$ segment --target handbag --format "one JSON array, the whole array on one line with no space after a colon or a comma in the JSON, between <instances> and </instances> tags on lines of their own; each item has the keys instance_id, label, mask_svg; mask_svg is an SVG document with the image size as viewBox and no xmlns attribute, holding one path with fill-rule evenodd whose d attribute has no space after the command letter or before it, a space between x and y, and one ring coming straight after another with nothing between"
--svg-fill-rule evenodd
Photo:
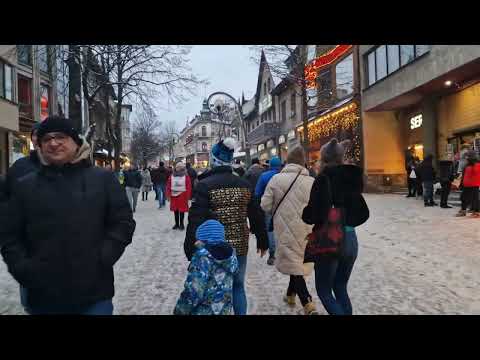
<instances>
[{"instance_id":1,"label":"handbag","mask_svg":"<svg viewBox=\"0 0 480 360\"><path fill-rule=\"evenodd\" d=\"M412 169L412 170L409 177L411 179L416 179L417 177L415 172L416 171Z\"/></svg>"},{"instance_id":2,"label":"handbag","mask_svg":"<svg viewBox=\"0 0 480 360\"><path fill-rule=\"evenodd\" d=\"M315 262L318 258L326 255L335 256L339 256L343 253L345 234L345 208L334 206L333 194L331 188L329 177L325 177L327 178L328 193L330 194L331 205L327 215L326 221L321 225L315 226L313 231L307 237L307 245L305 251L304 262Z\"/></svg>"},{"instance_id":3,"label":"handbag","mask_svg":"<svg viewBox=\"0 0 480 360\"><path fill-rule=\"evenodd\" d=\"M300 176L303 169L299 171L299 172L289 187L278 204L272 215L269 225L268 230L268 232L273 232L274 229L273 220L276 213L281 204L291 189L297 180L299 176Z\"/></svg>"}]
</instances>

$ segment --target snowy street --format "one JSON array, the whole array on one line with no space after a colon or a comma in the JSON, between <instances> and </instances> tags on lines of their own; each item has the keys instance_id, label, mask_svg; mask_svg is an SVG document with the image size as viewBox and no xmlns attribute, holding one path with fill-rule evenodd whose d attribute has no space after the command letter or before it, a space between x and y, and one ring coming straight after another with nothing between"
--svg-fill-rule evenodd
<instances>
[{"instance_id":1,"label":"snowy street","mask_svg":"<svg viewBox=\"0 0 480 360\"><path fill-rule=\"evenodd\" d=\"M480 219L454 218L457 209L424 208L422 200L409 199L399 195L380 195L366 194L371 213L369 221L357 230L359 242L359 255L349 286L354 314L480 314ZM116 295L114 299L114 314L171 314L183 286L188 264L183 252L184 231L172 230L173 214L167 209L158 210L151 192L149 202L138 201L139 207L135 215L137 226L133 241L115 267ZM274 267L266 264L267 256L261 259L255 250L255 240L252 236L247 270L248 313L261 315L296 314L302 310L297 298L297 308L291 309L281 301L288 284L288 277L279 273ZM2 260L0 267L0 314L24 314L19 302L18 286L8 273ZM307 284L321 315L326 313L316 295L313 275L308 278Z\"/></svg>"}]
</instances>

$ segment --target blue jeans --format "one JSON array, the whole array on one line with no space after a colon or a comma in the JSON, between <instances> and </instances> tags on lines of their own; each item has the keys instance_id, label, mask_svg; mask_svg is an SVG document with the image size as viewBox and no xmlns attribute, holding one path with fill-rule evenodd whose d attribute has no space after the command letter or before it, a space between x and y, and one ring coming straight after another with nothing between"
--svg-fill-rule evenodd
<instances>
[{"instance_id":1,"label":"blue jeans","mask_svg":"<svg viewBox=\"0 0 480 360\"><path fill-rule=\"evenodd\" d=\"M276 250L275 243L274 232L268 232L269 249L269 255L272 257L274 257L275 253L275 248ZM265 218L266 228L268 230L272 216L269 214L265 214Z\"/></svg>"},{"instance_id":2,"label":"blue jeans","mask_svg":"<svg viewBox=\"0 0 480 360\"><path fill-rule=\"evenodd\" d=\"M247 300L245 290L245 280L247 260L247 256L237 256L238 264L238 272L234 275L233 282L233 307L235 315L246 315L247 311Z\"/></svg>"},{"instance_id":3,"label":"blue jeans","mask_svg":"<svg viewBox=\"0 0 480 360\"><path fill-rule=\"evenodd\" d=\"M160 183L155 185L159 203L159 207L165 206L166 204L166 184L164 183Z\"/></svg>"},{"instance_id":4,"label":"blue jeans","mask_svg":"<svg viewBox=\"0 0 480 360\"><path fill-rule=\"evenodd\" d=\"M354 264L358 254L358 243L355 231L352 228L352 231L346 231L345 236L345 250L343 256L339 258L325 256L323 259L315 263L315 284L318 296L327 312L331 315L352 315L352 306L348 295L347 286Z\"/></svg>"},{"instance_id":5,"label":"blue jeans","mask_svg":"<svg viewBox=\"0 0 480 360\"><path fill-rule=\"evenodd\" d=\"M80 315L113 315L113 305L112 298L108 300L103 300L86 307L78 308L74 307L70 308L51 306L41 307L35 308L29 307L25 307L26 312L31 315L59 315L63 314Z\"/></svg>"}]
</instances>

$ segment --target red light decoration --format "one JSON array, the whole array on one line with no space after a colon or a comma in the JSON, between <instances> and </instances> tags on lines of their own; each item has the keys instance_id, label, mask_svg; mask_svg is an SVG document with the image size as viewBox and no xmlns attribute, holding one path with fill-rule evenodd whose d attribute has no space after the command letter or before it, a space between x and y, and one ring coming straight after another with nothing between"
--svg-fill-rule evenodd
<instances>
[{"instance_id":1,"label":"red light decoration","mask_svg":"<svg viewBox=\"0 0 480 360\"><path fill-rule=\"evenodd\" d=\"M304 68L304 71L307 89L316 87L316 80L318 71L322 68L332 63L351 49L353 45L336 45L333 49L315 59Z\"/></svg>"}]
</instances>

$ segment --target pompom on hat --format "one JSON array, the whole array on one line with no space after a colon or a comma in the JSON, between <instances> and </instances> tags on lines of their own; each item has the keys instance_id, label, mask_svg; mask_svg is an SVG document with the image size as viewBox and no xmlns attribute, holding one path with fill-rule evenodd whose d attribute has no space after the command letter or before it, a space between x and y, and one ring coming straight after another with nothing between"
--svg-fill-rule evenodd
<instances>
[{"instance_id":1,"label":"pompom on hat","mask_svg":"<svg viewBox=\"0 0 480 360\"><path fill-rule=\"evenodd\" d=\"M322 146L320 150L321 157L321 161L327 164L342 164L344 159L345 153L351 144L351 140L345 140L339 143L337 139L333 138L327 143Z\"/></svg>"}]
</instances>

